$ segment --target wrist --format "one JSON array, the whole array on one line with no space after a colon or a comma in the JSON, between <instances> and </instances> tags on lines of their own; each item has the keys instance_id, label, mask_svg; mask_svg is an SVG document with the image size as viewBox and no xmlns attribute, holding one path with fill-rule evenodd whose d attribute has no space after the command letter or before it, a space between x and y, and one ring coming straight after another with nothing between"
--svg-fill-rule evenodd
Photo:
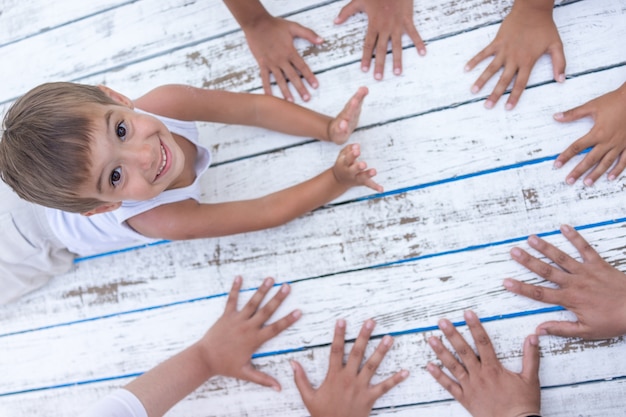
<instances>
[{"instance_id":1,"label":"wrist","mask_svg":"<svg viewBox=\"0 0 626 417\"><path fill-rule=\"evenodd\" d=\"M537 13L548 14L551 18L554 6L554 1L540 0L515 0L512 9L521 13L531 13L531 16L527 17L535 16Z\"/></svg>"}]
</instances>

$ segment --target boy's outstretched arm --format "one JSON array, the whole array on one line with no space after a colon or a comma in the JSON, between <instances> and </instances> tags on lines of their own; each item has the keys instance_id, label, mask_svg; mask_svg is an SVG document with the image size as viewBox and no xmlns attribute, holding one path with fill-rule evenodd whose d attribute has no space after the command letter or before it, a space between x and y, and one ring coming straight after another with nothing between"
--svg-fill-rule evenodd
<instances>
[{"instance_id":1,"label":"boy's outstretched arm","mask_svg":"<svg viewBox=\"0 0 626 417\"><path fill-rule=\"evenodd\" d=\"M525 283L508 278L504 282L505 288L512 292L546 303L561 305L575 314L578 321L551 321L540 324L536 330L539 335L548 334L569 337L580 337L586 339L603 339L626 335L626 274L607 263L575 229L567 225L562 225L561 232L571 242L581 255L583 262L579 262L551 244L536 236L529 237L528 244L554 262L559 268L541 261L519 248L512 249L511 254L514 260L542 277L558 285L557 289Z\"/></svg>"},{"instance_id":2,"label":"boy's outstretched arm","mask_svg":"<svg viewBox=\"0 0 626 417\"><path fill-rule=\"evenodd\" d=\"M294 380L306 407L313 417L368 417L376 400L408 377L408 371L404 370L399 371L383 381L372 385L371 380L378 367L391 347L393 340L391 336L384 336L375 351L362 367L363 359L367 344L375 325L374 320L367 320L363 325L345 364L344 363L344 343L346 324L345 320L338 320L335 327L335 331L331 349L328 372L324 381L319 388L313 389L301 365L295 361L291 362L294 372Z\"/></svg>"},{"instance_id":3,"label":"boy's outstretched arm","mask_svg":"<svg viewBox=\"0 0 626 417\"><path fill-rule=\"evenodd\" d=\"M509 110L514 108L526 86L532 70L537 60L544 54L550 54L552 59L554 80L562 83L565 79L565 59L562 42L552 16L554 2L550 0L516 0L509 15L503 21L494 40L467 63L465 67L466 71L472 70L477 64L491 56L494 58L470 89L476 94L502 67L503 71L494 89L485 102L485 108L492 108L503 94L514 79L513 87L505 108Z\"/></svg>"},{"instance_id":4,"label":"boy's outstretched arm","mask_svg":"<svg viewBox=\"0 0 626 417\"><path fill-rule=\"evenodd\" d=\"M245 33L249 48L259 65L262 82L265 94L272 95L270 84L270 79L272 75L286 100L294 101L286 82L290 81L294 86L303 100L308 101L311 97L301 78L305 79L312 88L318 88L318 80L295 48L292 40L297 37L305 39L318 46L325 41L314 31L295 22L280 18L274 17L268 13L259 0L224 0L224 2Z\"/></svg>"},{"instance_id":5,"label":"boy's outstretched arm","mask_svg":"<svg viewBox=\"0 0 626 417\"><path fill-rule=\"evenodd\" d=\"M476 353L450 321L444 319L439 321L440 328L457 353L458 359L447 349L439 338L432 336L428 340L431 347L441 362L450 372L454 379L449 376L433 363L427 364L427 369L436 380L440 384L475 417L527 417L538 416L540 411L539 354L537 334L528 336L524 342L522 372L514 373L504 368L497 357L490 339L474 312L466 311L465 318L478 352Z\"/></svg>"},{"instance_id":6,"label":"boy's outstretched arm","mask_svg":"<svg viewBox=\"0 0 626 417\"><path fill-rule=\"evenodd\" d=\"M594 121L594 126L588 133L574 142L558 156L555 162L555 167L560 168L573 157L589 147L593 148L576 166L567 176L566 182L571 185L586 172L592 169L584 180L584 185L591 186L604 173L610 169L608 176L608 180L615 180L623 171L626 167L626 82L617 89L592 100L582 105L564 112L555 114L554 118L560 122L569 122L590 116Z\"/></svg>"},{"instance_id":7,"label":"boy's outstretched arm","mask_svg":"<svg viewBox=\"0 0 626 417\"><path fill-rule=\"evenodd\" d=\"M358 123L363 101L368 92L367 87L360 87L336 117L331 117L290 102L270 96L246 93L236 93L219 90L207 90L184 85L166 85L156 88L133 102L135 106L149 112L181 120L215 122L260 127L291 135L314 138L323 141L331 141L338 144L346 142Z\"/></svg>"},{"instance_id":8,"label":"boy's outstretched arm","mask_svg":"<svg viewBox=\"0 0 626 417\"><path fill-rule=\"evenodd\" d=\"M376 175L375 169L368 169L366 163L359 160L360 148L358 144L350 144L343 148L333 166L312 179L280 191L255 199L215 204L201 204L192 199L160 206L129 219L128 223L137 232L150 237L175 240L223 236L275 227L286 223L331 201L354 186L366 186L378 192L382 192L383 188L371 178Z\"/></svg>"},{"instance_id":9,"label":"boy's outstretched arm","mask_svg":"<svg viewBox=\"0 0 626 417\"><path fill-rule=\"evenodd\" d=\"M242 284L242 277L236 277L229 295L224 313L199 341L139 377L124 387L141 402L148 417L156 417L164 415L170 408L189 394L211 377L221 375L245 380L280 390L280 385L274 378L255 369L251 362L251 355L264 343L277 335L296 321L302 314L297 310L269 325L265 323L278 308L289 293L290 287L285 283L273 298L261 308L259 307L275 281L268 277L242 310L237 309L238 294ZM101 416L103 411L97 404L93 409L86 413L84 417Z\"/></svg>"}]
</instances>

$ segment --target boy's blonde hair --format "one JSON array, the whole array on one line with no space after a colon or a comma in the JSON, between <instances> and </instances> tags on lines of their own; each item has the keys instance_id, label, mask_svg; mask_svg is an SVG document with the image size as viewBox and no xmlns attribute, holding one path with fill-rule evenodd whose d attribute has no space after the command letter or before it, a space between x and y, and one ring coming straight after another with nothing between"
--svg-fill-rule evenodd
<instances>
[{"instance_id":1,"label":"boy's blonde hair","mask_svg":"<svg viewBox=\"0 0 626 417\"><path fill-rule=\"evenodd\" d=\"M0 143L0 177L23 199L41 205L71 212L85 213L104 203L96 199L79 197L78 191L84 185L86 176L91 167L91 152L90 143L93 132L93 124L88 111L89 104L118 104L97 87L67 82L55 82L41 85L33 89L15 102L4 117L2 139Z\"/></svg>"}]
</instances>

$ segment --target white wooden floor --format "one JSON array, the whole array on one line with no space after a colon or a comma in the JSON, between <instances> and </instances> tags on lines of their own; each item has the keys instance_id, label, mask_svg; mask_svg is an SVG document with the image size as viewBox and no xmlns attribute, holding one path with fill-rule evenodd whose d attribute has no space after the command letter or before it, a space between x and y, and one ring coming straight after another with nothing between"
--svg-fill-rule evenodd
<instances>
[{"instance_id":1,"label":"white wooden floor","mask_svg":"<svg viewBox=\"0 0 626 417\"><path fill-rule=\"evenodd\" d=\"M462 311L473 308L486 323L500 357L510 369L520 369L522 339L547 319L572 317L565 311L509 294L501 285L506 276L537 283L539 279L510 259L509 250L534 232L575 254L557 229L562 222L574 225L613 264L626 271L626 214L623 176L613 183L602 179L594 187L566 186L563 179L575 161L560 170L551 169L555 156L591 128L591 120L558 125L551 116L614 89L626 81L626 0L573 1L558 5L554 13L565 47L568 79L562 86L553 82L550 60L545 56L534 69L528 87L515 111L504 111L504 98L490 112L482 106L495 81L475 96L469 89L487 63L470 73L462 72L465 62L491 41L512 0L415 0L415 21L429 52L423 58L406 42L403 76L390 75L391 55L383 82L361 72L359 64L366 24L365 16L352 17L345 25L335 26L332 21L346 1L310 0L263 0L269 11L312 27L327 40L322 48L297 43L321 83L307 106L334 115L359 85L369 86L358 132L351 139L362 145L364 160L377 169L386 193L373 196L368 189L353 190L333 203L278 229L222 238L171 243L83 260L72 271L16 304L0 308L0 417L41 416L73 416L100 397L196 340L220 314L234 275L243 274L245 287L255 288L266 275L292 283L292 294L278 315L299 307L305 313L299 322L265 347L255 363L283 383L283 393L220 377L205 384L170 412L170 416L298 416L307 415L292 381L288 358L298 358L317 383L323 378L335 319L347 318L349 338L355 337L362 321L372 316L378 323L375 335L397 334L395 345L383 364L380 378L404 366L412 372L408 380L377 401L375 414L389 416L462 416L468 414L425 372L425 364L434 357L426 343L440 317L462 322ZM241 31L221 1L153 0L28 1L0 0L0 114L17 97L41 82L57 80L104 83L134 98L157 85L174 82L235 91L261 92L261 82ZM215 164L204 177L205 201L242 199L264 194L307 179L332 164L340 147L249 128L202 124L202 138L213 149ZM626 339L594 342L542 336L540 343L543 411L545 416L624 416L626 391Z\"/></svg>"}]
</instances>

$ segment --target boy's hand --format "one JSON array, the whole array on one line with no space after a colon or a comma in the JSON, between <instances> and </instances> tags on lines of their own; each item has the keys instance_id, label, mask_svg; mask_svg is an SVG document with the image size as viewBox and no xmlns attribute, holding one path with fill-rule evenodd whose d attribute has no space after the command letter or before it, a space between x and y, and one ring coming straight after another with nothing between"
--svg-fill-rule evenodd
<instances>
[{"instance_id":1,"label":"boy's hand","mask_svg":"<svg viewBox=\"0 0 626 417\"><path fill-rule=\"evenodd\" d=\"M292 40L297 37L303 38L316 45L323 44L323 39L312 30L294 22L272 16L268 16L256 25L244 29L249 47L259 65L262 82L265 94L272 95L270 84L270 76L273 75L284 98L290 101L295 101L286 82L291 82L303 100L307 102L310 98L309 92L302 81L303 77L311 87L318 88L318 82L314 74L295 48Z\"/></svg>"},{"instance_id":2,"label":"boy's hand","mask_svg":"<svg viewBox=\"0 0 626 417\"><path fill-rule=\"evenodd\" d=\"M585 177L584 184L590 186L617 161L615 165L608 174L608 179L613 180L622 173L626 165L626 82L620 88L590 101L578 107L553 115L558 122L569 122L590 116L594 121L594 126L586 135L578 139L559 155L555 162L555 167L560 168L574 156L589 147L594 147L569 174L566 180L567 184L572 184L592 167L596 167Z\"/></svg>"},{"instance_id":3,"label":"boy's hand","mask_svg":"<svg viewBox=\"0 0 626 417\"><path fill-rule=\"evenodd\" d=\"M329 367L325 380L317 390L312 387L301 365L295 361L291 362L294 372L294 379L305 405L313 417L369 417L374 402L392 388L408 377L408 371L404 370L398 372L378 384L371 385L371 380L378 367L394 341L390 336L384 336L376 350L363 366L361 366L366 346L376 323L372 320L366 320L356 340L345 365L343 363L344 354L345 320L338 320L336 326L330 354Z\"/></svg>"},{"instance_id":4,"label":"boy's hand","mask_svg":"<svg viewBox=\"0 0 626 417\"><path fill-rule=\"evenodd\" d=\"M626 275L604 261L582 236L572 227L563 224L561 228L562 233L574 246L582 256L583 262L579 262L549 243L535 236L529 237L528 244L557 264L561 269L555 267L537 259L519 248L511 249L511 255L514 260L545 279L557 284L560 288L556 289L523 283L512 279L506 279L503 286L510 291L546 303L561 305L574 313L579 321L551 321L540 324L537 329L538 334L548 334L569 337L579 337L587 339L603 339L620 336L626 334Z\"/></svg>"},{"instance_id":5,"label":"boy's hand","mask_svg":"<svg viewBox=\"0 0 626 417\"><path fill-rule=\"evenodd\" d=\"M255 369L251 362L251 355L264 343L277 335L301 317L301 313L298 309L271 324L265 323L278 308L289 293L290 288L287 284L283 284L275 296L260 309L259 306L274 283L273 279L267 277L261 286L240 312L237 308L238 295L242 284L242 277L237 277L234 282L229 295L224 313L198 343L202 348L205 362L214 375L221 375L240 379L271 387L278 391L282 388L276 379Z\"/></svg>"},{"instance_id":6,"label":"boy's hand","mask_svg":"<svg viewBox=\"0 0 626 417\"><path fill-rule=\"evenodd\" d=\"M378 192L382 192L384 188L371 179L376 175L376 169L367 169L367 163L357 160L360 155L360 146L357 144L350 144L342 149L332 169L334 176L338 183L348 187L363 185L368 187Z\"/></svg>"},{"instance_id":7,"label":"boy's hand","mask_svg":"<svg viewBox=\"0 0 626 417\"><path fill-rule=\"evenodd\" d=\"M505 107L508 111L514 108L527 84L532 69L539 57L546 53L550 54L552 58L554 79L560 82L564 82L565 60L562 42L552 16L553 1L544 0L516 0L511 11L502 23L494 40L467 63L465 70L470 71L480 62L489 57L494 56L492 61L480 76L472 87L472 92L477 93L496 72L503 68L503 72L495 88L485 103L486 108L491 109L503 94L511 82L515 78L513 87Z\"/></svg>"},{"instance_id":8,"label":"boy's hand","mask_svg":"<svg viewBox=\"0 0 626 417\"><path fill-rule=\"evenodd\" d=\"M353 0L343 8L333 23L338 24L343 23L351 16L359 12L365 12L368 17L368 26L365 38L361 64L361 68L365 73L369 70L373 53L376 57L374 75L375 80L382 80L389 41L391 41L393 60L393 73L399 76L402 72L402 37L405 32L412 40L420 55L425 55L426 51L425 46L413 22L413 0Z\"/></svg>"},{"instance_id":9,"label":"boy's hand","mask_svg":"<svg viewBox=\"0 0 626 417\"><path fill-rule=\"evenodd\" d=\"M429 344L443 364L453 376L454 380L433 363L427 364L427 369L438 382L475 417L513 417L540 414L540 389L538 373L539 363L538 335L529 335L524 342L522 371L518 374L505 369L497 358L489 337L475 314L468 311L464 315L478 351L478 356L450 321L444 319L439 322L439 326L456 351L460 361L448 350L438 338L433 336L429 338Z\"/></svg>"},{"instance_id":10,"label":"boy's hand","mask_svg":"<svg viewBox=\"0 0 626 417\"><path fill-rule=\"evenodd\" d=\"M328 136L330 141L338 144L342 144L346 142L356 127L358 123L364 98L368 93L367 87L360 87L355 94L351 97L337 117L331 120L328 126Z\"/></svg>"}]
</instances>

